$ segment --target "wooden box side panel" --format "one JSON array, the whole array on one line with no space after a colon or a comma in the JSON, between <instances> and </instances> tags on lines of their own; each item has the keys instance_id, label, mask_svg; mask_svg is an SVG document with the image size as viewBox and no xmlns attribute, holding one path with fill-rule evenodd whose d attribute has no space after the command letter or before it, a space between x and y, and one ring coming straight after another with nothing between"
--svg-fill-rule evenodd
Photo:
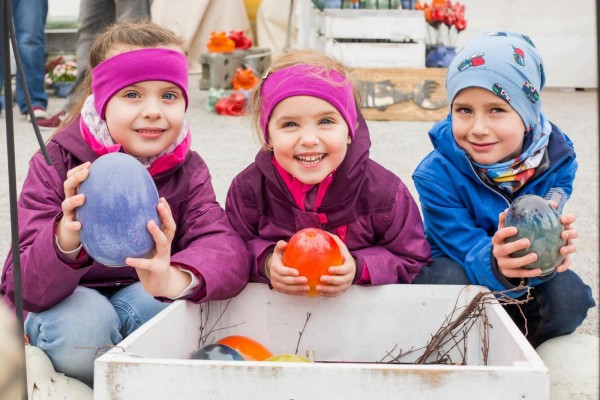
<instances>
[{"instance_id":1,"label":"wooden box side panel","mask_svg":"<svg viewBox=\"0 0 600 400\"><path fill-rule=\"evenodd\" d=\"M95 383L94 396L95 400L114 399L140 400L159 399L232 399L241 398L250 400L281 399L311 400L320 399L389 399L398 398L426 400L451 399L476 399L497 400L514 399L545 400L549 398L549 379L547 374L541 371L524 368L505 369L474 368L450 366L424 366L420 368L406 365L316 364L293 363L225 362L195 360L176 364L167 362L151 364L140 362L135 363L119 362L102 368L108 379Z\"/></svg>"},{"instance_id":2,"label":"wooden box side panel","mask_svg":"<svg viewBox=\"0 0 600 400\"><path fill-rule=\"evenodd\" d=\"M442 68L353 68L352 73L354 79L360 87L364 87L366 82L367 87L371 86L371 91L362 90L362 112L367 120L433 121L437 121L446 118L449 111L448 101L446 97L445 87L446 69ZM399 102L394 103L394 99Z\"/></svg>"}]
</instances>

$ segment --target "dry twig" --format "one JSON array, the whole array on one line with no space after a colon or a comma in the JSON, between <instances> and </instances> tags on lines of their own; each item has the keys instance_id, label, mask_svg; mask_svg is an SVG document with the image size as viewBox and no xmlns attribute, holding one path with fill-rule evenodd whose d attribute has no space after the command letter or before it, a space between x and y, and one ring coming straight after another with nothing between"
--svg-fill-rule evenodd
<instances>
[{"instance_id":1,"label":"dry twig","mask_svg":"<svg viewBox=\"0 0 600 400\"><path fill-rule=\"evenodd\" d=\"M311 312L307 312L307 316L303 327L301 331L299 333L299 338L298 340L296 349L294 354L297 355L300 344L301 339L304 331L309 320L311 316Z\"/></svg>"},{"instance_id":2,"label":"dry twig","mask_svg":"<svg viewBox=\"0 0 600 400\"><path fill-rule=\"evenodd\" d=\"M489 323L486 313L486 304L513 304L518 306L527 302L531 299L530 288L526 286L520 286L513 289L501 291L490 291L477 293L465 307L459 307L457 298L454 309L445 319L440 327L425 346L405 352L400 351L398 355L393 357L392 353L396 347L387 353L382 360L392 356L390 363L399 363L401 358L416 351L424 349L423 354L413 363L418 364L449 364L466 365L467 338L473 326L477 326L482 344L482 356L484 365L487 365L489 346ZM514 299L507 295L508 292L526 290L528 295L522 300ZM460 360L454 361L451 354L454 350L459 353ZM462 310L458 316L454 317L460 310ZM524 315L521 310L524 319Z\"/></svg>"}]
</instances>

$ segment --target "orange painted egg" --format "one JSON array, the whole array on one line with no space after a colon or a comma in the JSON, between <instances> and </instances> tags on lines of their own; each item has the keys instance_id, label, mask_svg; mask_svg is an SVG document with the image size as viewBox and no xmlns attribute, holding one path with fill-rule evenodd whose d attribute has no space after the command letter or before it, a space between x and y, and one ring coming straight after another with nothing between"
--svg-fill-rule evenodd
<instances>
[{"instance_id":1,"label":"orange painted egg","mask_svg":"<svg viewBox=\"0 0 600 400\"><path fill-rule=\"evenodd\" d=\"M262 361L272 356L272 353L264 346L260 343L248 337L239 335L233 335L222 338L215 343L229 346L241 354L246 361Z\"/></svg>"},{"instance_id":2,"label":"orange painted egg","mask_svg":"<svg viewBox=\"0 0 600 400\"><path fill-rule=\"evenodd\" d=\"M300 275L307 277L310 289L307 295L312 296L317 296L316 286L323 283L320 282L321 275L329 275L328 267L342 265L343 259L340 249L332 236L326 231L316 228L307 228L299 231L290 239L284 253L283 261L284 265L298 270Z\"/></svg>"}]
</instances>

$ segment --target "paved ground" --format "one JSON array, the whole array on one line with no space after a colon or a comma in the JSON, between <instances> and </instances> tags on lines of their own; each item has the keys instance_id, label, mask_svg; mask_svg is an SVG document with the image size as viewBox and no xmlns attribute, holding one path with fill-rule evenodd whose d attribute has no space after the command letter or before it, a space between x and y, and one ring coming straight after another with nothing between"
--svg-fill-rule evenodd
<instances>
[{"instance_id":1,"label":"paved ground","mask_svg":"<svg viewBox=\"0 0 600 400\"><path fill-rule=\"evenodd\" d=\"M573 269L594 289L594 297L598 303L598 269L599 263L598 232L598 179L599 161L597 95L596 91L557 91L547 90L543 92L544 110L551 120L566 131L575 143L580 166L576 180L574 193L566 209L578 216L576 226L581 234L577 242L578 250L573 259ZM225 117L205 112L204 105L207 92L198 90L198 79L192 78L188 118L193 134L192 147L203 156L210 168L217 199L223 204L230 183L234 176L252 161L259 146L257 141L250 132L250 119L243 117ZM411 175L418 163L432 148L427 135L431 122L392 122L368 121L373 144L371 154L373 158L401 177L416 197ZM5 121L3 116L0 120L0 212L0 259L4 261L10 244L10 232ZM38 147L34 133L29 124L18 115L15 122L16 138L17 181L19 189L27 173L28 161ZM598 309L596 306L577 332L598 336ZM53 113L61 109L66 100L51 96L49 112ZM44 132L45 139L50 133Z\"/></svg>"}]
</instances>

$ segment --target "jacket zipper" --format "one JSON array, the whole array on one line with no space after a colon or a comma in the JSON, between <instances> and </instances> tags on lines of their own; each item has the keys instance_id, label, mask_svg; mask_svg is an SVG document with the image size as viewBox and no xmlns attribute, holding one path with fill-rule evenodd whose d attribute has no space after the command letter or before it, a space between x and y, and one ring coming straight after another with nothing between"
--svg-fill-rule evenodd
<instances>
[{"instance_id":1,"label":"jacket zipper","mask_svg":"<svg viewBox=\"0 0 600 400\"><path fill-rule=\"evenodd\" d=\"M494 188L491 187L482 180L476 172L473 166L466 155L465 156L464 155L465 159L466 159L468 164L476 177L484 186L493 192L501 197L506 203L509 208L510 206L510 202L508 198L502 193Z\"/></svg>"}]
</instances>

